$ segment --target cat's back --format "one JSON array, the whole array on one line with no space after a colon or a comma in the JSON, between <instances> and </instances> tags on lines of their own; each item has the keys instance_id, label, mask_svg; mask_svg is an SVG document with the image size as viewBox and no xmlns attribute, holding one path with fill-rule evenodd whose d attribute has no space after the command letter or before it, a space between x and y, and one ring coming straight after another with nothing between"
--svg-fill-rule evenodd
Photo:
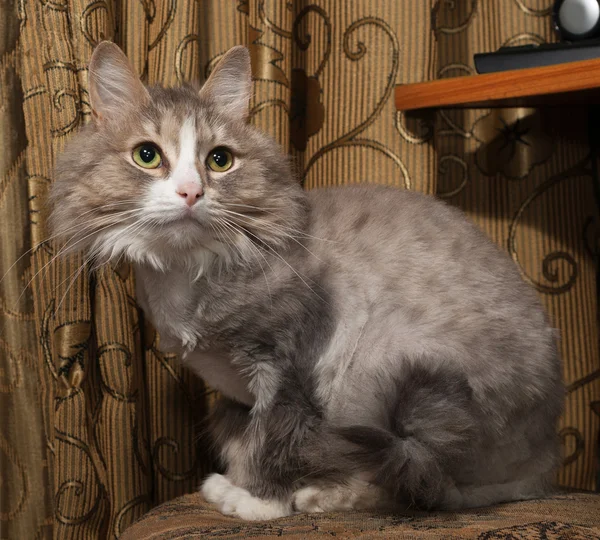
<instances>
[{"instance_id":1,"label":"cat's back","mask_svg":"<svg viewBox=\"0 0 600 540\"><path fill-rule=\"evenodd\" d=\"M553 379L558 366L553 343L553 334L534 289L523 281L516 266L509 256L493 243L459 210L430 196L391 188L372 186L358 186L315 190L308 195L311 206L310 248L331 271L327 275L327 285L338 300L337 309L343 324L357 332L364 328L361 338L367 350L385 342L387 350L401 350L412 356L426 354L441 358L456 357L464 367L470 365L475 386L481 369L486 378L495 371L498 379L504 377L509 366L531 365L531 372L544 373Z\"/></svg>"},{"instance_id":2,"label":"cat's back","mask_svg":"<svg viewBox=\"0 0 600 540\"><path fill-rule=\"evenodd\" d=\"M467 265L472 268L489 269L488 277L497 279L507 272L509 280L514 280L519 274L509 257L488 239L467 217L463 212L430 195L384 186L359 185L355 186L316 189L308 192L311 210L310 235L324 240L325 250L334 257L346 253L355 256L365 255L377 265L386 260L386 264L401 265L404 271L417 267L434 265L433 270L443 273ZM317 239L315 249L322 251Z\"/></svg>"},{"instance_id":3,"label":"cat's back","mask_svg":"<svg viewBox=\"0 0 600 540\"><path fill-rule=\"evenodd\" d=\"M391 298L401 294L403 304L419 305L431 311L481 310L488 307L498 313L503 309L511 310L511 316L521 316L545 324L538 298L533 289L523 281L514 262L459 210L431 196L389 187L364 185L311 190L308 194L311 210L309 232L311 236L310 249L333 270L332 275L337 282L342 279L364 293L374 302L382 293Z\"/></svg>"},{"instance_id":4,"label":"cat's back","mask_svg":"<svg viewBox=\"0 0 600 540\"><path fill-rule=\"evenodd\" d=\"M459 230L468 229L471 233L475 230L462 211L451 206L433 196L397 188L378 185L356 185L350 186L312 189L307 193L311 208L311 226L317 228L328 226L330 234L343 239L349 235L358 238L363 231L368 232L378 229L384 229L397 235L409 234L418 237L422 234L436 233L446 237L454 234Z\"/></svg>"}]
</instances>

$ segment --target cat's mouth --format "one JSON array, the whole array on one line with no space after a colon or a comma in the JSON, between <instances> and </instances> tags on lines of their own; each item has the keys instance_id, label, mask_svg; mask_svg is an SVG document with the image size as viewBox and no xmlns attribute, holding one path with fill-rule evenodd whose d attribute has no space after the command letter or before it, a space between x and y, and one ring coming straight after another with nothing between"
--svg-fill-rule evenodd
<instances>
[{"instance_id":1,"label":"cat's mouth","mask_svg":"<svg viewBox=\"0 0 600 540\"><path fill-rule=\"evenodd\" d=\"M171 227L180 228L197 229L199 228L204 229L207 225L205 221L199 216L192 212L182 212L180 215L168 221L166 225Z\"/></svg>"},{"instance_id":2,"label":"cat's mouth","mask_svg":"<svg viewBox=\"0 0 600 540\"><path fill-rule=\"evenodd\" d=\"M183 225L206 225L206 220L205 213L194 207L190 207L186 205L182 206L161 208L156 214L156 219L162 226L167 227L175 226L179 227Z\"/></svg>"}]
</instances>

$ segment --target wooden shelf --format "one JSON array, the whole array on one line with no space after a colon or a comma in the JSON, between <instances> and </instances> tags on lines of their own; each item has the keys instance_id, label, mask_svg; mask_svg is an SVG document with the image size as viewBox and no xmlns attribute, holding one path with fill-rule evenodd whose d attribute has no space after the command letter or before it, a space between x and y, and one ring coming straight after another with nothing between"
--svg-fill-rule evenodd
<instances>
[{"instance_id":1,"label":"wooden shelf","mask_svg":"<svg viewBox=\"0 0 600 540\"><path fill-rule=\"evenodd\" d=\"M495 107L581 105L600 105L600 59L594 59L542 67L507 71L494 73L442 79L427 82L395 86L395 104L397 109L402 111L436 108L484 108Z\"/></svg>"}]
</instances>

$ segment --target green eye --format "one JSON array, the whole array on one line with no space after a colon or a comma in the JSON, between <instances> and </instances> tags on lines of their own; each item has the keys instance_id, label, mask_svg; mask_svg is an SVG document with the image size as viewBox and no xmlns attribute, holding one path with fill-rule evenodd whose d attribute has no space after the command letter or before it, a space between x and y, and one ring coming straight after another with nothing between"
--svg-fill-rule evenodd
<instances>
[{"instance_id":1,"label":"green eye","mask_svg":"<svg viewBox=\"0 0 600 540\"><path fill-rule=\"evenodd\" d=\"M232 167L233 163L233 157L230 151L223 147L217 147L209 153L208 157L206 162L208 167L212 170L216 172L224 172L228 170Z\"/></svg>"},{"instance_id":2,"label":"green eye","mask_svg":"<svg viewBox=\"0 0 600 540\"><path fill-rule=\"evenodd\" d=\"M135 163L141 167L148 169L154 169L159 167L162 163L162 159L159 151L153 144L143 144L134 149L132 156Z\"/></svg>"}]
</instances>

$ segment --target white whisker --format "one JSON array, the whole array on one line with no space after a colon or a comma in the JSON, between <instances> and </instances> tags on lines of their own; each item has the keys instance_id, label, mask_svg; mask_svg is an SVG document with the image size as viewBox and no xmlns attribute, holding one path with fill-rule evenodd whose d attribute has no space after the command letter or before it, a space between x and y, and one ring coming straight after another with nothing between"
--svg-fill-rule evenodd
<instances>
[{"instance_id":1,"label":"white whisker","mask_svg":"<svg viewBox=\"0 0 600 540\"><path fill-rule=\"evenodd\" d=\"M20 256L14 262L6 271L0 279L0 284L5 279L10 272L24 257L40 248L43 245L59 237L63 236L67 233L75 229L81 228L81 224L79 223L50 236L26 251ZM126 213L137 211L138 210L130 210L107 215L103 215L96 218L97 220L118 217ZM79 217L96 210L94 209L80 215ZM97 224L94 220L91 224Z\"/></svg>"},{"instance_id":2,"label":"white whisker","mask_svg":"<svg viewBox=\"0 0 600 540\"><path fill-rule=\"evenodd\" d=\"M273 223L266 223L256 218L235 212L227 210L223 210L225 213L238 216L250 220L258 228L262 227L264 231L274 233L281 234L284 238L288 238L293 241L308 252L312 256L320 262L324 262L320 258L309 249L295 237L288 233L283 230L279 229L277 225Z\"/></svg>"},{"instance_id":3,"label":"white whisker","mask_svg":"<svg viewBox=\"0 0 600 540\"><path fill-rule=\"evenodd\" d=\"M217 225L221 232L229 241L225 241L224 243L229 246L232 246L238 254L240 263L242 264L246 263L244 255L241 249L237 244L234 236L232 241L230 236L225 234L227 231L222 220L218 219L216 224L215 222L215 228Z\"/></svg>"},{"instance_id":4,"label":"white whisker","mask_svg":"<svg viewBox=\"0 0 600 540\"><path fill-rule=\"evenodd\" d=\"M252 236L259 242L256 246L260 249L263 246L268 249L271 253L281 260L284 264L288 266L304 284L306 287L318 297L325 302L328 303L325 299L314 290L305 280L300 273L295 270L277 251L267 244L261 241L261 239L246 229L243 231ZM235 223L228 222L231 226L237 227ZM310 278L306 277L311 281Z\"/></svg>"},{"instance_id":5,"label":"white whisker","mask_svg":"<svg viewBox=\"0 0 600 540\"><path fill-rule=\"evenodd\" d=\"M126 220L122 220L122 221L111 223L98 229L94 229L91 233L87 234L78 240L74 242L67 241L67 243L61 248L57 254L53 257L35 273L26 285L21 293L17 299L15 305L15 309L23 295L28 288L38 275L58 258L79 243L96 234L108 228L113 227L120 224ZM44 274L44 279L47 274Z\"/></svg>"},{"instance_id":6,"label":"white whisker","mask_svg":"<svg viewBox=\"0 0 600 540\"><path fill-rule=\"evenodd\" d=\"M311 235L301 230L300 230L280 223L276 225L281 229L290 231L298 234L298 237L310 238L316 240L324 242L328 242L336 244L340 243L339 241L323 238ZM279 218L279 213L270 211L257 206L247 205L232 203L225 203L221 202L221 204L226 207L233 207L231 206L242 207L251 209L255 209L274 216ZM243 214L237 214L241 216L246 216ZM275 225L273 222L271 225Z\"/></svg>"},{"instance_id":7,"label":"white whisker","mask_svg":"<svg viewBox=\"0 0 600 540\"><path fill-rule=\"evenodd\" d=\"M257 259L264 277L269 297L271 307L271 311L273 308L272 297L271 292L266 273L263 266L259 259ZM249 241L249 246L257 253L258 253L269 267L272 273L275 273L272 267L266 258L262 253L257 247L253 245L253 243ZM223 225L231 228L235 231L231 224L226 221L219 220ZM246 237L242 235L243 239Z\"/></svg>"},{"instance_id":8,"label":"white whisker","mask_svg":"<svg viewBox=\"0 0 600 540\"><path fill-rule=\"evenodd\" d=\"M93 254L86 258L80 266L76 272L75 275L69 284L59 303L54 310L54 313L57 314L62 304L66 298L70 290L76 281L79 276L83 271L88 263L93 259ZM59 287L72 276L72 274L68 278L59 284Z\"/></svg>"}]
</instances>

